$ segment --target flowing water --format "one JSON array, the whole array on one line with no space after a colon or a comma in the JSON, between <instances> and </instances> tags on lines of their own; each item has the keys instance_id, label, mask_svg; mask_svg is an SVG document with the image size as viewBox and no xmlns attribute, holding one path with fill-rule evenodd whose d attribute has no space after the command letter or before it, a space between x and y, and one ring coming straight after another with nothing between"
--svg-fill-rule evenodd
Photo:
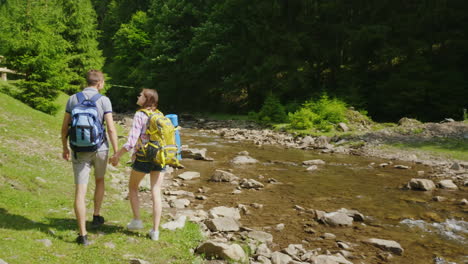
<instances>
[{"instance_id":1,"label":"flowing water","mask_svg":"<svg viewBox=\"0 0 468 264\"><path fill-rule=\"evenodd\" d=\"M352 245L354 258L348 258L354 263L468 263L468 239L467 206L459 205L460 200L467 197L467 187L457 191L437 190L433 192L424 192L405 190L400 188L412 178L418 178L418 171L431 172L431 168L417 164L394 161L393 165L398 164L410 166L410 169L397 169L392 166L381 168L378 164L389 161L350 155L320 154L315 151L308 151L271 146L256 146L247 142L228 141L215 135L191 129L183 129L182 142L192 148L207 148L207 156L214 158L213 162L189 160L182 160L188 171L199 171L202 179L194 180L188 184L187 190L194 192L201 186L210 188L206 195L209 199L202 201L195 201L195 206L201 204L205 210L221 205L234 207L240 204L249 205L253 203L264 204L260 210L249 206L250 214L242 216L241 222L243 226L268 232L273 235L276 250L284 248L291 244L303 243L307 249L321 248L332 252L339 251L336 241L343 241ZM367 217L365 222L354 222L352 227L328 227L314 221L310 214L294 209L294 205L330 212L343 208L357 210ZM266 185L262 190L242 190L241 194L231 194L236 186L229 183L216 183L208 181L215 169L231 170L236 176L258 180ZM368 238L377 238L397 241L404 249L403 255L387 259L380 249L361 242ZM257 165L234 165L229 162L239 151L249 151L250 156L260 161ZM323 159L327 164L318 166L319 170L308 172L301 164L302 160ZM319 238L325 233L332 233L336 235L336 240ZM436 195L446 197L447 201L439 202L431 200ZM265 181L269 178L274 178L282 184L269 184ZM282 222L285 226L284 230L278 232L274 227ZM313 229L315 233L305 233L306 228Z\"/></svg>"}]
</instances>

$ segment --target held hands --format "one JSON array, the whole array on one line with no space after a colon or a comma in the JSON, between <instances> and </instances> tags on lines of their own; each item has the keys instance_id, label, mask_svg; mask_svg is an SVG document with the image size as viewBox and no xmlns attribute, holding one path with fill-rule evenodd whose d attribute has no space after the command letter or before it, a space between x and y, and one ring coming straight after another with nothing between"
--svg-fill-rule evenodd
<instances>
[{"instance_id":1,"label":"held hands","mask_svg":"<svg viewBox=\"0 0 468 264\"><path fill-rule=\"evenodd\" d=\"M120 154L119 156L118 153L116 153L109 159L109 163L113 165L113 166L117 166L119 162L120 158Z\"/></svg>"}]
</instances>

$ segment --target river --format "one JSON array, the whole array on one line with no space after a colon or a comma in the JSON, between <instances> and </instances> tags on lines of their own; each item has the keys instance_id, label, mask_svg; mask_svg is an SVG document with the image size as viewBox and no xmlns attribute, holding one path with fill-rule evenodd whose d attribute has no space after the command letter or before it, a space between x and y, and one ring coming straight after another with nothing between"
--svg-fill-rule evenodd
<instances>
[{"instance_id":1,"label":"river","mask_svg":"<svg viewBox=\"0 0 468 264\"><path fill-rule=\"evenodd\" d=\"M291 244L303 244L308 249L320 248L324 251L336 252L340 250L336 242L343 241L351 245L353 257L348 259L354 263L412 263L416 264L439 263L468 263L468 224L465 220L468 212L467 206L458 204L460 200L467 197L467 186L455 192L438 189L432 192L406 190L402 188L411 178L418 178L418 173L431 174L431 167L418 164L395 161L391 165L384 167L378 165L390 161L359 156L330 154L321 154L317 151L294 149L266 145L257 146L248 142L229 141L213 134L185 128L182 132L182 142L192 148L207 148L207 155L215 161L182 160L187 170L201 172L201 179L190 181L185 189L196 193L199 187L210 188L206 195L209 199L201 201L197 200L190 207L201 207L205 210L221 205L236 207L240 204L249 205L256 203L263 205L259 210L249 206L250 214L244 215L240 221L243 226L272 233L274 240L273 250L279 250ZM352 227L329 227L315 221L310 214L294 209L295 204L310 210L314 209L331 212L344 208L357 210L366 217L364 222L354 222ZM241 194L231 194L236 186L229 183L216 183L208 181L215 169L231 170L236 176L257 180L265 184L265 188L258 190L242 190ZM366 238L377 238L398 241L404 250L403 256L390 256L383 251L363 242ZM260 162L254 165L234 165L229 162L239 151L248 151L251 156ZM319 159L325 161L325 165L319 165L317 170L308 172L301 161ZM333 233L336 239L322 239L323 233ZM438 203L432 199L436 196L444 196L446 200ZM267 184L267 178L275 178L280 184ZM407 165L410 169L396 169L393 165ZM276 230L275 226L282 223L286 227L280 231Z\"/></svg>"}]
</instances>

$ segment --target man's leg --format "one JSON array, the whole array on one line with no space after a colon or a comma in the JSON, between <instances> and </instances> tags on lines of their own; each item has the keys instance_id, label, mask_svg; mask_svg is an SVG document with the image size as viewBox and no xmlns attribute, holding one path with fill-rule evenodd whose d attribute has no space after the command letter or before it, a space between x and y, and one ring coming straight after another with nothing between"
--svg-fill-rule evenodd
<instances>
[{"instance_id":1,"label":"man's leg","mask_svg":"<svg viewBox=\"0 0 468 264\"><path fill-rule=\"evenodd\" d=\"M102 178L96 178L95 182L96 186L95 185L94 200L94 211L93 215L98 216L100 213L101 206L103 201L105 189L105 184L104 177Z\"/></svg>"},{"instance_id":2,"label":"man's leg","mask_svg":"<svg viewBox=\"0 0 468 264\"><path fill-rule=\"evenodd\" d=\"M75 201L74 205L75 213L76 216L79 229L79 233L82 237L83 236L87 234L86 227L86 206L85 199L87 188L87 184L76 184L75 193Z\"/></svg>"},{"instance_id":3,"label":"man's leg","mask_svg":"<svg viewBox=\"0 0 468 264\"><path fill-rule=\"evenodd\" d=\"M90 170L91 168L91 162L90 155L93 153L81 152L72 155L73 159L72 160L75 179L75 197L74 208L78 226L79 228L79 235L83 236L87 234L86 227L86 201L85 201Z\"/></svg>"},{"instance_id":4,"label":"man's leg","mask_svg":"<svg viewBox=\"0 0 468 264\"><path fill-rule=\"evenodd\" d=\"M106 172L107 166L108 155L108 151L97 151L93 163L95 171L95 180L94 203L94 209L93 216L99 216L105 192L105 179L104 177Z\"/></svg>"}]
</instances>

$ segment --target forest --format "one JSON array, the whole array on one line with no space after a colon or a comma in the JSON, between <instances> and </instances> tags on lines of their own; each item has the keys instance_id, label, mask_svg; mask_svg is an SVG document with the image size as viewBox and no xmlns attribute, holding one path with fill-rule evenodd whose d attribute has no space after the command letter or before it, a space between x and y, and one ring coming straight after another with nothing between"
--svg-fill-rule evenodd
<instances>
[{"instance_id":1,"label":"forest","mask_svg":"<svg viewBox=\"0 0 468 264\"><path fill-rule=\"evenodd\" d=\"M60 91L72 94L84 86L84 73L91 68L102 69L108 77L106 94L113 100L114 110L121 112L134 110L136 96L142 87L158 89L162 109L177 113L188 112L244 114L260 111L266 100L273 98L288 112L293 112L306 102L321 97L337 98L347 105L366 112L373 120L394 122L403 116L425 121L439 121L445 118L463 119L468 102L468 2L460 0L389 1L289 0L250 1L237 0L0 0L0 66L16 71L19 75L9 75L17 89L14 96L44 112L53 113L58 108L52 102ZM1 91L7 91L6 84L2 84Z\"/></svg>"}]
</instances>

